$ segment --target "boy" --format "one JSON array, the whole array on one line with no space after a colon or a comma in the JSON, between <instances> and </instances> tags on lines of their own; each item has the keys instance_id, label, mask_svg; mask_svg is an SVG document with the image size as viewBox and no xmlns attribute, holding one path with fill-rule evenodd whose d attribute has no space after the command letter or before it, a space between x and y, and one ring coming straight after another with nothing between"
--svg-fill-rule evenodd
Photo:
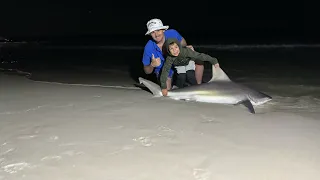
<instances>
[{"instance_id":1,"label":"boy","mask_svg":"<svg viewBox=\"0 0 320 180\"><path fill-rule=\"evenodd\" d=\"M161 86L163 96L167 96L168 91L167 89L166 80L172 65L177 66L184 66L188 65L191 60L192 59L196 59L200 61L208 61L217 68L219 68L219 64L217 59L206 54L197 52L189 48L183 47L182 48L178 40L174 38L168 38L165 42L165 48L167 55L165 62L162 68L162 72L160 78L160 88Z\"/></svg>"}]
</instances>

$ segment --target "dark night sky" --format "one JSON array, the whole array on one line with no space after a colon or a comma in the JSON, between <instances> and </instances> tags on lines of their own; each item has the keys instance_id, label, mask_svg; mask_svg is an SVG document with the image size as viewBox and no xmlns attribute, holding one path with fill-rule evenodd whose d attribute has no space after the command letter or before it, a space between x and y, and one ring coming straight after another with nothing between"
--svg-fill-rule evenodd
<instances>
[{"instance_id":1,"label":"dark night sky","mask_svg":"<svg viewBox=\"0 0 320 180\"><path fill-rule=\"evenodd\" d=\"M1 2L1 26L0 35L9 36L57 36L80 35L86 34L91 35L131 34L144 36L146 29L146 22L153 17L158 17L167 25L178 30L184 34L224 34L259 33L277 33L288 34L292 36L304 36L304 33L310 25L305 22L305 7L303 2L296 2L267 1L245 2L219 2L196 0L195 3L188 3L182 0L183 4L179 6L179 1L174 3L168 0L167 5L159 8L161 1L133 1L129 2L117 1L104 1L104 3L94 3L94 1L71 1L65 2L53 1L49 3L42 1L30 3L32 1L20 1ZM151 9L146 9L147 4ZM160 13L159 9L163 9Z\"/></svg>"}]
</instances>

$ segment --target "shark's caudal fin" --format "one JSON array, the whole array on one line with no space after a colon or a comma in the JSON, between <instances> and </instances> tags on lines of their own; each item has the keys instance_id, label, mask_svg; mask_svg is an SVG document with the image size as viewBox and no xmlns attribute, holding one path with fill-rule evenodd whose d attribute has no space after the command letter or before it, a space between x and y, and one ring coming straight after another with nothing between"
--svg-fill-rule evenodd
<instances>
[{"instance_id":1,"label":"shark's caudal fin","mask_svg":"<svg viewBox=\"0 0 320 180\"><path fill-rule=\"evenodd\" d=\"M152 93L155 97L159 97L163 96L161 90L160 86L157 84L153 82L140 77L139 78L139 82L140 84L144 84Z\"/></svg>"},{"instance_id":2,"label":"shark's caudal fin","mask_svg":"<svg viewBox=\"0 0 320 180\"><path fill-rule=\"evenodd\" d=\"M231 81L230 79L224 71L220 68L215 68L213 64L212 67L212 77L210 81L208 82L217 81Z\"/></svg>"},{"instance_id":3,"label":"shark's caudal fin","mask_svg":"<svg viewBox=\"0 0 320 180\"><path fill-rule=\"evenodd\" d=\"M247 100L240 101L240 102L236 104L241 104L248 108L248 110L251 112L249 113L255 114L255 111L253 106L249 99L245 99Z\"/></svg>"}]
</instances>

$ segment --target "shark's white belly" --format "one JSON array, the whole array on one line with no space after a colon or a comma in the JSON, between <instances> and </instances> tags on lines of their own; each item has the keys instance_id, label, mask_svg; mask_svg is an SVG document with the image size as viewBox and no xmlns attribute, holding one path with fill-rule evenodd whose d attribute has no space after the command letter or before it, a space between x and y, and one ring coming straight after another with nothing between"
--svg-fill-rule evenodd
<instances>
[{"instance_id":1,"label":"shark's white belly","mask_svg":"<svg viewBox=\"0 0 320 180\"><path fill-rule=\"evenodd\" d=\"M195 98L197 102L215 103L220 104L234 104L238 103L239 99L229 96L213 96L215 97L209 96L196 96Z\"/></svg>"},{"instance_id":2,"label":"shark's white belly","mask_svg":"<svg viewBox=\"0 0 320 180\"><path fill-rule=\"evenodd\" d=\"M228 96L211 96L193 95L190 96L186 95L176 96L178 95L174 96L170 96L171 99L178 100L194 101L197 102L213 103L220 104L235 104L239 102L239 99L234 97Z\"/></svg>"},{"instance_id":3,"label":"shark's white belly","mask_svg":"<svg viewBox=\"0 0 320 180\"><path fill-rule=\"evenodd\" d=\"M270 101L272 99L268 98L260 98L262 99L257 99L254 101L250 100L253 106L258 106Z\"/></svg>"}]
</instances>

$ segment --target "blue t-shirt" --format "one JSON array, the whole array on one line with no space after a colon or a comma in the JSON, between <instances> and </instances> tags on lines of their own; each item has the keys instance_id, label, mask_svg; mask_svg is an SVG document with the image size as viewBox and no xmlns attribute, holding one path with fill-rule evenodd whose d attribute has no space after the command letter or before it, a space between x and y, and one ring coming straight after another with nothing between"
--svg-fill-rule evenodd
<instances>
[{"instance_id":1,"label":"blue t-shirt","mask_svg":"<svg viewBox=\"0 0 320 180\"><path fill-rule=\"evenodd\" d=\"M144 51L142 61L145 66L150 65L152 56L153 53L155 58L160 57L161 61L161 62L160 66L156 67L155 67L154 71L156 74L158 76L162 67L164 63L165 59L162 52L153 39L152 39L148 41L144 48ZM179 40L181 43L182 37L176 30L172 29L169 29L164 32L165 39L170 38L175 38ZM171 68L169 75L169 77L172 77L174 71Z\"/></svg>"}]
</instances>

